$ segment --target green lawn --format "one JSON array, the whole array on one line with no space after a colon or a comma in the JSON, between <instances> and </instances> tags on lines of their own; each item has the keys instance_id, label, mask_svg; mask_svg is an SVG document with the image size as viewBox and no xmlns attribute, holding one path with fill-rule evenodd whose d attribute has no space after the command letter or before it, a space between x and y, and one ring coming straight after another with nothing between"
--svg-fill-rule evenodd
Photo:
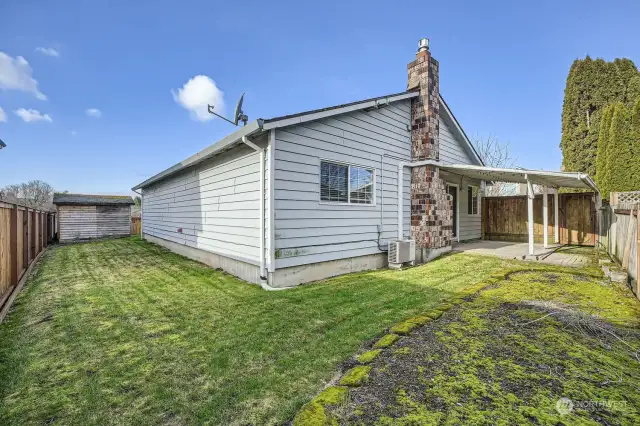
<instances>
[{"instance_id":1,"label":"green lawn","mask_svg":"<svg viewBox=\"0 0 640 426\"><path fill-rule=\"evenodd\" d=\"M392 324L435 306L439 301L515 263L496 258L456 254L404 271L380 271L352 274L287 291L269 292L135 238L56 247L48 251L0 329L0 424L184 424L208 422L214 424L264 424L285 422L341 370L339 365Z\"/></svg>"}]
</instances>

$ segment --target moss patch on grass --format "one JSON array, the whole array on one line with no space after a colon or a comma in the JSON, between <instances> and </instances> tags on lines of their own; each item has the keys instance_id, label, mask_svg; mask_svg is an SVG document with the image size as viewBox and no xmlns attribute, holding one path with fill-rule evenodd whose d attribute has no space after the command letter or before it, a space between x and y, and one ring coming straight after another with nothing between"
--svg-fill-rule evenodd
<instances>
[{"instance_id":1,"label":"moss patch on grass","mask_svg":"<svg viewBox=\"0 0 640 426\"><path fill-rule=\"evenodd\" d=\"M294 419L293 424L295 426L329 426L333 424L337 425L337 421L329 416L323 405L315 402L312 402L305 405L298 413Z\"/></svg>"},{"instance_id":2,"label":"moss patch on grass","mask_svg":"<svg viewBox=\"0 0 640 426\"><path fill-rule=\"evenodd\" d=\"M371 366L364 365L354 367L346 372L341 379L339 383L344 386L355 387L360 386L363 382L367 380L369 376L369 372L371 371Z\"/></svg>"},{"instance_id":3,"label":"moss patch on grass","mask_svg":"<svg viewBox=\"0 0 640 426\"><path fill-rule=\"evenodd\" d=\"M346 387L338 386L330 386L321 392L313 401L325 405L337 405L341 403L345 402L348 395L348 390Z\"/></svg>"},{"instance_id":4,"label":"moss patch on grass","mask_svg":"<svg viewBox=\"0 0 640 426\"><path fill-rule=\"evenodd\" d=\"M340 386L331 386L324 390L309 403L302 407L295 417L293 422L294 426L323 426L337 424L335 418L330 415L326 409L326 407L339 405L345 402L348 396L348 388Z\"/></svg>"},{"instance_id":5,"label":"moss patch on grass","mask_svg":"<svg viewBox=\"0 0 640 426\"><path fill-rule=\"evenodd\" d=\"M357 356L356 359L359 363L366 364L370 363L371 362L380 354L381 350L382 349L374 349L363 353Z\"/></svg>"},{"instance_id":6,"label":"moss patch on grass","mask_svg":"<svg viewBox=\"0 0 640 426\"><path fill-rule=\"evenodd\" d=\"M606 283L590 269L545 268L508 273L508 279L486 288L474 298L452 308L438 320L416 329L401 341L402 350L382 351L375 363L381 366L362 387L350 389L349 403L340 409L339 423L367 424L640 424L640 394L636 385L640 379L640 364L636 357L640 344L640 304L625 286ZM555 408L559 398L570 398L575 404L573 411L565 415Z\"/></svg>"},{"instance_id":7,"label":"moss patch on grass","mask_svg":"<svg viewBox=\"0 0 640 426\"><path fill-rule=\"evenodd\" d=\"M391 334L387 334L382 337L375 343L373 347L376 348L386 348L394 344L400 337L400 336L396 334L390 333Z\"/></svg>"}]
</instances>

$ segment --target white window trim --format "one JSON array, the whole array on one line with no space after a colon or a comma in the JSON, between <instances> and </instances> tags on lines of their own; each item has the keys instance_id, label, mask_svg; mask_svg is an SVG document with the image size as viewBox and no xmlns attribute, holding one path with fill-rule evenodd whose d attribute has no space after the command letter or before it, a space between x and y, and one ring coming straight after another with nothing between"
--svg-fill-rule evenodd
<instances>
[{"instance_id":1,"label":"white window trim","mask_svg":"<svg viewBox=\"0 0 640 426\"><path fill-rule=\"evenodd\" d=\"M476 200L476 208L477 210L475 214L473 213L468 213L468 208L467 211L467 215L470 216L480 216L481 214L481 201L480 186L476 185L469 184L467 187L467 193L466 195L468 200L468 192L469 188L475 188L477 193Z\"/></svg>"},{"instance_id":2,"label":"white window trim","mask_svg":"<svg viewBox=\"0 0 640 426\"><path fill-rule=\"evenodd\" d=\"M454 219L456 222L456 235L451 239L455 239L455 241L459 242L460 240L460 219L459 221L460 213L460 188L458 184L454 183L446 183L447 187L447 194L448 192L448 187L455 187L456 189L456 216Z\"/></svg>"},{"instance_id":3,"label":"white window trim","mask_svg":"<svg viewBox=\"0 0 640 426\"><path fill-rule=\"evenodd\" d=\"M376 168L367 166L324 158L320 158L318 164L319 168L318 195L320 205L356 206L363 207L375 207L377 198L377 177L376 179L377 172ZM324 162L348 166L347 177L347 194L348 202L339 202L323 201L321 198L321 163ZM372 171L373 176L372 203L354 203L350 201L351 193L350 170L351 167L356 167Z\"/></svg>"}]
</instances>

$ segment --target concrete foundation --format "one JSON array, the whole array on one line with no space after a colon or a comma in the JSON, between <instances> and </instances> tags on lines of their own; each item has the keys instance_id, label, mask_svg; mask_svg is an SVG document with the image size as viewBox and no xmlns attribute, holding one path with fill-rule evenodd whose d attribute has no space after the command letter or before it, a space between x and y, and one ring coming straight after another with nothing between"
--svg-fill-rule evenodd
<instances>
[{"instance_id":1,"label":"concrete foundation","mask_svg":"<svg viewBox=\"0 0 640 426\"><path fill-rule=\"evenodd\" d=\"M438 248L424 248L416 247L415 263L418 264L426 263L437 258L438 257L452 250L452 245L447 246Z\"/></svg>"},{"instance_id":2,"label":"concrete foundation","mask_svg":"<svg viewBox=\"0 0 640 426\"><path fill-rule=\"evenodd\" d=\"M143 238L148 241L164 247L174 252L189 258L203 263L214 268L220 268L226 272L248 282L256 284L260 284L260 270L259 266L221 255L170 241L147 234L144 234Z\"/></svg>"},{"instance_id":3,"label":"concrete foundation","mask_svg":"<svg viewBox=\"0 0 640 426\"><path fill-rule=\"evenodd\" d=\"M387 257L386 253L377 254L357 257L323 262L278 269L269 275L269 285L273 287L288 287L349 273L367 270L381 269L387 266Z\"/></svg>"},{"instance_id":4,"label":"concrete foundation","mask_svg":"<svg viewBox=\"0 0 640 426\"><path fill-rule=\"evenodd\" d=\"M381 269L387 266L387 253L378 254L330 261L279 269L272 273L269 273L268 284L272 287L280 288L296 286L301 284L358 271ZM236 259L170 241L147 234L142 237L148 241L159 245L186 257L203 263L214 268L220 268L226 272L250 283L260 284L259 266Z\"/></svg>"}]
</instances>

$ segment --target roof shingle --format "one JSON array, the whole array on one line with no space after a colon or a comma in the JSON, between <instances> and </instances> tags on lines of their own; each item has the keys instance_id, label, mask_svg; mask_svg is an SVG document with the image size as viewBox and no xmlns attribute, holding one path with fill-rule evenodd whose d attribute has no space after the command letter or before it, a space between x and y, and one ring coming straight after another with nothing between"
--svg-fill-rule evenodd
<instances>
[{"instance_id":1,"label":"roof shingle","mask_svg":"<svg viewBox=\"0 0 640 426\"><path fill-rule=\"evenodd\" d=\"M73 194L67 193L55 193L53 199L53 204L58 205L133 205L134 202L131 196L105 195Z\"/></svg>"}]
</instances>

